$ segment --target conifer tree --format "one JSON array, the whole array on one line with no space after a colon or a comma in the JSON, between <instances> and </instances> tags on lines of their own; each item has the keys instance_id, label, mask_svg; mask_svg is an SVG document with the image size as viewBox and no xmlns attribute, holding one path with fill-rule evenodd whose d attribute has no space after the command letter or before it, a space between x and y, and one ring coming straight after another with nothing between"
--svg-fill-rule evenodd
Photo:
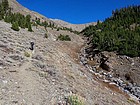
<instances>
[{"instance_id":1,"label":"conifer tree","mask_svg":"<svg viewBox=\"0 0 140 105\"><path fill-rule=\"evenodd\" d=\"M19 31L19 26L17 20L15 23L14 21L11 28L16 31Z\"/></svg>"},{"instance_id":2,"label":"conifer tree","mask_svg":"<svg viewBox=\"0 0 140 105\"><path fill-rule=\"evenodd\" d=\"M45 21L43 24L45 28L45 31L46 29L48 25L49 24Z\"/></svg>"},{"instance_id":3,"label":"conifer tree","mask_svg":"<svg viewBox=\"0 0 140 105\"><path fill-rule=\"evenodd\" d=\"M9 5L8 0L2 0L2 3L3 9L5 12L5 14L8 9L9 9Z\"/></svg>"},{"instance_id":4,"label":"conifer tree","mask_svg":"<svg viewBox=\"0 0 140 105\"><path fill-rule=\"evenodd\" d=\"M28 26L28 31L33 32L31 25L31 23L29 23Z\"/></svg>"}]
</instances>

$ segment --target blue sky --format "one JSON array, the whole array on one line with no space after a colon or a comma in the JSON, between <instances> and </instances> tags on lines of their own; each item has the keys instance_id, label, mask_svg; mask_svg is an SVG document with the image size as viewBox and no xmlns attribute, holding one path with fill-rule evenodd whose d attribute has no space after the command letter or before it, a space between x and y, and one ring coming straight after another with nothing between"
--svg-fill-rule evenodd
<instances>
[{"instance_id":1,"label":"blue sky","mask_svg":"<svg viewBox=\"0 0 140 105\"><path fill-rule=\"evenodd\" d=\"M60 19L71 23L78 24L93 22L97 22L95 21L100 20L102 21L106 18L111 16L112 10L115 10L116 8L120 9L118 8L124 7L130 5L140 5L140 0L17 0L18 2L24 6L29 9L37 12L49 18L58 19Z\"/></svg>"}]
</instances>

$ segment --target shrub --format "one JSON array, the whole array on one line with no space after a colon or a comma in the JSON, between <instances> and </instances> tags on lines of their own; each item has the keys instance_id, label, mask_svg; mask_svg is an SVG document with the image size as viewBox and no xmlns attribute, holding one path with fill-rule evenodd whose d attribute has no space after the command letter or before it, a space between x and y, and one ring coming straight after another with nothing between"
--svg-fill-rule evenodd
<instances>
[{"instance_id":1,"label":"shrub","mask_svg":"<svg viewBox=\"0 0 140 105\"><path fill-rule=\"evenodd\" d=\"M57 40L66 41L71 41L71 37L70 39L69 35L62 35L60 34L57 39Z\"/></svg>"},{"instance_id":2,"label":"shrub","mask_svg":"<svg viewBox=\"0 0 140 105\"><path fill-rule=\"evenodd\" d=\"M69 104L72 105L84 105L82 101L77 98L79 97L75 96L69 96L68 101Z\"/></svg>"},{"instance_id":3,"label":"shrub","mask_svg":"<svg viewBox=\"0 0 140 105\"><path fill-rule=\"evenodd\" d=\"M30 22L28 25L28 31L33 32Z\"/></svg>"},{"instance_id":4,"label":"shrub","mask_svg":"<svg viewBox=\"0 0 140 105\"><path fill-rule=\"evenodd\" d=\"M19 31L19 27L18 22L14 22L12 25L11 29L16 30L14 31Z\"/></svg>"},{"instance_id":5,"label":"shrub","mask_svg":"<svg viewBox=\"0 0 140 105\"><path fill-rule=\"evenodd\" d=\"M24 52L24 54L26 57L30 57L31 56L29 52Z\"/></svg>"},{"instance_id":6,"label":"shrub","mask_svg":"<svg viewBox=\"0 0 140 105\"><path fill-rule=\"evenodd\" d=\"M48 34L46 32L44 36L46 37L44 38L48 38Z\"/></svg>"}]
</instances>

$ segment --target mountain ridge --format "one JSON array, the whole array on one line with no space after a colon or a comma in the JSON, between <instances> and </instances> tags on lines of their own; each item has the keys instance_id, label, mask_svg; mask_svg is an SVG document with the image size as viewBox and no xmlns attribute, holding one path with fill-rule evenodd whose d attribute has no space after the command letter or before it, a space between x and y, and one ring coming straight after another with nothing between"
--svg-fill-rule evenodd
<instances>
[{"instance_id":1,"label":"mountain ridge","mask_svg":"<svg viewBox=\"0 0 140 105\"><path fill-rule=\"evenodd\" d=\"M86 27L90 25L96 25L96 22L87 23L83 24L72 24L59 19L54 19L48 18L42 15L41 15L38 13L34 11L31 11L23 6L16 1L18 0L8 0L11 8L13 9L13 12L18 12L22 14L26 15L30 14L33 19L38 18L42 21L45 21L53 23L57 26L60 27L65 27L73 29L75 31L79 31L80 32L81 31Z\"/></svg>"},{"instance_id":2,"label":"mountain ridge","mask_svg":"<svg viewBox=\"0 0 140 105\"><path fill-rule=\"evenodd\" d=\"M81 32L82 30L90 25L91 25L95 26L97 23L98 22L94 22L82 24L75 24L69 23L65 21L58 19L49 19L51 20L58 24L59 24L65 27L70 28L77 31Z\"/></svg>"}]
</instances>

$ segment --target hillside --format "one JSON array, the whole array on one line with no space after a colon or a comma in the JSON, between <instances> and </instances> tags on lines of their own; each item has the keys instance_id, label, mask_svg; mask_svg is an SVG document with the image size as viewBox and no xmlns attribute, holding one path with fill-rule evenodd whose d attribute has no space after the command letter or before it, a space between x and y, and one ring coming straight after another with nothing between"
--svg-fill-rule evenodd
<instances>
[{"instance_id":1,"label":"hillside","mask_svg":"<svg viewBox=\"0 0 140 105\"><path fill-rule=\"evenodd\" d=\"M53 21L57 24L60 24L58 25L62 26L73 29L73 30L80 31L78 32L82 31L82 30L90 25L96 25L97 23L96 22L83 24L72 24L58 19L50 19Z\"/></svg>"},{"instance_id":2,"label":"hillside","mask_svg":"<svg viewBox=\"0 0 140 105\"><path fill-rule=\"evenodd\" d=\"M10 27L12 26L4 22L0 21L0 32L1 36L0 45L0 55L1 53L0 62L0 83L1 81L0 90L0 104L2 105L9 104L7 105L22 104L28 104L28 105L32 104L37 105L41 104L45 105L64 104L66 103L69 96L76 96L86 104L84 105L101 104L108 104L112 105L112 104L116 105L120 104L131 105L132 103L131 101L129 102L127 97L120 92L114 90L110 90L110 88L105 86L97 80L94 80L94 76L83 66L80 65L77 57L79 50L83 44L83 41L81 37L74 34L63 31L57 32L56 30L48 29L49 32L48 39L44 39L45 30L41 28L37 29L33 28L34 32L29 32L25 29L23 29L18 32L13 31ZM62 33L69 34L72 40L71 42L56 41L57 36ZM35 51L33 52L29 50L30 45L30 41L35 41ZM25 51L26 52L30 53L30 57L26 57Z\"/></svg>"},{"instance_id":3,"label":"hillside","mask_svg":"<svg viewBox=\"0 0 140 105\"><path fill-rule=\"evenodd\" d=\"M4 22L5 16L0 21L0 82L0 105L74 105L73 102L79 103L79 105L139 105L137 98L132 95L131 97L118 88L114 83L107 83L103 81L101 76L92 72L89 68L86 67L81 64L81 55L83 47L85 43L84 39L82 35L78 35L66 30L58 30L54 28L50 27L46 27L39 25L37 27L32 25L32 32L28 31L28 28L24 28L18 27L20 30L16 31L11 28L13 24ZM14 12L21 9L20 13L26 12L31 16L35 15L34 13L18 4L15 0L8 0L15 9ZM61 35L68 35L72 41L61 41L57 38ZM34 42L34 50L31 50L31 42ZM28 20L28 18L23 19ZM36 14L40 16L42 15ZM29 21L24 22L26 23Z\"/></svg>"},{"instance_id":4,"label":"hillside","mask_svg":"<svg viewBox=\"0 0 140 105\"><path fill-rule=\"evenodd\" d=\"M120 10L116 9L116 10L112 12L112 16L108 18L103 22L102 23L98 21L97 24L98 25L86 27L81 33L83 33L86 38L86 42L85 47L83 50L82 58L84 56L83 65L85 65L89 68L96 73L98 73L103 76L109 81L114 81L117 85L120 88L124 91L127 91L127 93L135 95L136 97L140 99L140 57L139 59L140 53L140 6L130 6L126 8L121 8Z\"/></svg>"},{"instance_id":5,"label":"hillside","mask_svg":"<svg viewBox=\"0 0 140 105\"><path fill-rule=\"evenodd\" d=\"M95 22L96 23L92 22L94 23L82 24L72 24L61 20L55 19L50 19L36 12L32 11L31 11L28 9L19 4L16 0L9 0L9 4L12 8L14 13L15 12L20 12L22 14L26 15L30 14L31 15L33 19L38 18L42 21L47 21L49 23L50 22L54 24L59 27L63 27L72 28L74 30L79 31L83 30L86 26L92 25L90 24L94 25L97 23Z\"/></svg>"},{"instance_id":6,"label":"hillside","mask_svg":"<svg viewBox=\"0 0 140 105\"><path fill-rule=\"evenodd\" d=\"M92 41L94 48L98 48L101 51L115 51L119 54L131 56L131 57L140 56L140 19L140 6L131 6L127 8L123 8L119 10L118 9L114 11L113 12L111 17L107 19L103 22L102 23L98 22L96 26L90 26L86 28L82 31L85 36L92 37Z\"/></svg>"},{"instance_id":7,"label":"hillside","mask_svg":"<svg viewBox=\"0 0 140 105\"><path fill-rule=\"evenodd\" d=\"M24 7L15 0L8 0L9 4L12 9L13 12L17 13L18 12L24 15L26 15L30 14L33 19L37 18L41 19L41 21L53 22L46 17L36 12L32 11L31 11L28 9Z\"/></svg>"}]
</instances>

